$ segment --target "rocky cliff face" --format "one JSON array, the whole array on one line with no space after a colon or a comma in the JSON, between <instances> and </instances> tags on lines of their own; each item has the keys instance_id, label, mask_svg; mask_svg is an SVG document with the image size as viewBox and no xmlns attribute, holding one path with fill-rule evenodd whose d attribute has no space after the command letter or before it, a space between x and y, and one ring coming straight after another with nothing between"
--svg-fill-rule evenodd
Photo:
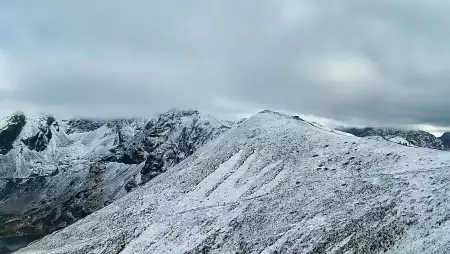
<instances>
[{"instance_id":1,"label":"rocky cliff face","mask_svg":"<svg viewBox=\"0 0 450 254\"><path fill-rule=\"evenodd\" d=\"M442 141L445 148L446 149L450 149L450 132L447 132L443 134L439 139Z\"/></svg>"},{"instance_id":2,"label":"rocky cliff face","mask_svg":"<svg viewBox=\"0 0 450 254\"><path fill-rule=\"evenodd\" d=\"M14 114L0 122L0 154L4 155L13 149L13 142L17 139L26 123L26 117L22 114Z\"/></svg>"},{"instance_id":3,"label":"rocky cliff face","mask_svg":"<svg viewBox=\"0 0 450 254\"><path fill-rule=\"evenodd\" d=\"M69 225L107 205L180 162L206 143L218 137L230 128L214 118L189 110L182 111L174 110L152 119L124 119L103 121L82 119L83 120L58 121L50 116L28 118L21 114L15 114L0 122L0 243L14 238L19 243L21 239L34 239L61 229Z\"/></svg>"}]
</instances>

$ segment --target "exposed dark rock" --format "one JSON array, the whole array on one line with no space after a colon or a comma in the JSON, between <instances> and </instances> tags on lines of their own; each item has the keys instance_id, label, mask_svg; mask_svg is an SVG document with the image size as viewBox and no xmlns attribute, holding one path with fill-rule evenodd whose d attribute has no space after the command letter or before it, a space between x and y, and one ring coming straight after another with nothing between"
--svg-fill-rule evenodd
<instances>
[{"instance_id":1,"label":"exposed dark rock","mask_svg":"<svg viewBox=\"0 0 450 254\"><path fill-rule=\"evenodd\" d=\"M124 151L118 152L116 162L127 164L129 165L134 164L139 164L145 161L144 151L132 150L130 151Z\"/></svg>"},{"instance_id":2,"label":"exposed dark rock","mask_svg":"<svg viewBox=\"0 0 450 254\"><path fill-rule=\"evenodd\" d=\"M56 120L53 116L47 116L47 119L46 120L47 126L51 126Z\"/></svg>"},{"instance_id":3,"label":"exposed dark rock","mask_svg":"<svg viewBox=\"0 0 450 254\"><path fill-rule=\"evenodd\" d=\"M37 126L38 130L35 134L30 137L29 137L22 139L22 143L24 144L31 150L39 152L46 150L47 147L53 136L53 134L51 128L52 125L55 124L58 126L56 122L54 117L50 116L46 116L43 120L44 124Z\"/></svg>"},{"instance_id":4,"label":"exposed dark rock","mask_svg":"<svg viewBox=\"0 0 450 254\"><path fill-rule=\"evenodd\" d=\"M292 116L293 119L301 121L304 121L304 119L303 119L298 116Z\"/></svg>"},{"instance_id":5,"label":"exposed dark rock","mask_svg":"<svg viewBox=\"0 0 450 254\"><path fill-rule=\"evenodd\" d=\"M133 180L128 181L125 185L125 187L124 187L127 192L131 192L134 189L138 187L138 184Z\"/></svg>"},{"instance_id":6,"label":"exposed dark rock","mask_svg":"<svg viewBox=\"0 0 450 254\"><path fill-rule=\"evenodd\" d=\"M142 184L143 184L149 181L158 175L163 172L164 166L164 162L162 158L157 156L152 155L147 158L147 159L144 166L141 171L142 179Z\"/></svg>"},{"instance_id":7,"label":"exposed dark rock","mask_svg":"<svg viewBox=\"0 0 450 254\"><path fill-rule=\"evenodd\" d=\"M443 144L446 149L450 149L450 132L448 132L444 133L439 139L443 142Z\"/></svg>"},{"instance_id":8,"label":"exposed dark rock","mask_svg":"<svg viewBox=\"0 0 450 254\"><path fill-rule=\"evenodd\" d=\"M0 254L7 254L12 252L18 249L22 248L26 246L30 243L36 240L41 238L43 236L37 235L27 235L25 236L16 236L10 237L0 238Z\"/></svg>"},{"instance_id":9,"label":"exposed dark rock","mask_svg":"<svg viewBox=\"0 0 450 254\"><path fill-rule=\"evenodd\" d=\"M69 134L76 133L80 133L92 131L96 130L101 127L107 123L107 121L103 120L80 119L79 119L72 119L74 120L69 120L67 123L68 128L66 129L66 133Z\"/></svg>"},{"instance_id":10,"label":"exposed dark rock","mask_svg":"<svg viewBox=\"0 0 450 254\"><path fill-rule=\"evenodd\" d=\"M26 117L22 114L16 114L11 116L6 120L7 124L7 125L3 127L3 129L1 129L2 127L0 126L0 154L4 155L6 154L13 149L13 144L16 139L17 139L26 123Z\"/></svg>"},{"instance_id":11,"label":"exposed dark rock","mask_svg":"<svg viewBox=\"0 0 450 254\"><path fill-rule=\"evenodd\" d=\"M47 130L39 132L30 138L24 139L21 141L31 150L33 150L39 152L44 151L47 147L52 137L52 133L51 133L50 129Z\"/></svg>"}]
</instances>

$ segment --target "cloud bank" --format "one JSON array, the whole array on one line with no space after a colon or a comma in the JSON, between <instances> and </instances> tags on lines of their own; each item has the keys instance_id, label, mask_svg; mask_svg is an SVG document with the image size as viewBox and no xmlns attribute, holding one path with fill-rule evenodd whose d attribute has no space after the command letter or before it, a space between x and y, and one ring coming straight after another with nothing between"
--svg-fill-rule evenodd
<instances>
[{"instance_id":1,"label":"cloud bank","mask_svg":"<svg viewBox=\"0 0 450 254\"><path fill-rule=\"evenodd\" d=\"M65 117L76 116L106 117L132 115L148 115L174 107L195 108L225 117L240 115L261 108L270 108L334 119L341 122L387 125L419 125L449 126L450 62L450 4L444 1L422 0L378 1L364 0L225 0L162 1L150 0L86 0L74 1L44 0L36 2L18 0L0 2L0 113L15 110L38 112L51 112Z\"/></svg>"}]
</instances>

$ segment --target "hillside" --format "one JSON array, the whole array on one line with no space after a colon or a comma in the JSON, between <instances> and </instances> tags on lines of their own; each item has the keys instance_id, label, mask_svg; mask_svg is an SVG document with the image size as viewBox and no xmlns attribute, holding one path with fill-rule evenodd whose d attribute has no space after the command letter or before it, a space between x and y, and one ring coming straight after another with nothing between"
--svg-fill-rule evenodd
<instances>
[{"instance_id":1,"label":"hillside","mask_svg":"<svg viewBox=\"0 0 450 254\"><path fill-rule=\"evenodd\" d=\"M450 216L449 207L450 153L441 151L402 146L377 137L363 139L323 129L297 118L269 111L264 111L238 124L221 136L199 149L191 156L174 167L152 179L148 183L108 206L64 229L46 237L17 252L22 254L129 253L382 253L445 253L449 248Z\"/></svg>"}]
</instances>

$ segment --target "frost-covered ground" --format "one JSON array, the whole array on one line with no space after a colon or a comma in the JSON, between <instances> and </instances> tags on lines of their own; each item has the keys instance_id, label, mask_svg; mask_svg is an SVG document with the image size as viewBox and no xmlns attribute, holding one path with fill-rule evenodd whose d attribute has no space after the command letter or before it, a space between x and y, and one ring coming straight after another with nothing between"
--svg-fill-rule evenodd
<instances>
[{"instance_id":1,"label":"frost-covered ground","mask_svg":"<svg viewBox=\"0 0 450 254\"><path fill-rule=\"evenodd\" d=\"M412 146L411 142L410 142L404 138L402 137L395 136L395 137L388 138L389 141L399 144L407 146Z\"/></svg>"},{"instance_id":2,"label":"frost-covered ground","mask_svg":"<svg viewBox=\"0 0 450 254\"><path fill-rule=\"evenodd\" d=\"M111 205L62 230L44 238L17 253L61 254L80 253L269 253L445 253L450 249L450 153L428 149L401 146L377 137L359 138L328 130L289 116L266 111L238 124L222 136L203 147L187 159Z\"/></svg>"},{"instance_id":3,"label":"frost-covered ground","mask_svg":"<svg viewBox=\"0 0 450 254\"><path fill-rule=\"evenodd\" d=\"M43 116L27 118L22 114L16 114L0 121L0 251L10 239L19 239L22 235L24 240L31 239L51 233L64 227L107 205L183 160L204 144L220 135L230 128L214 118L191 110L173 110L151 119L122 119L106 121L83 120L59 121L50 116Z\"/></svg>"}]
</instances>

